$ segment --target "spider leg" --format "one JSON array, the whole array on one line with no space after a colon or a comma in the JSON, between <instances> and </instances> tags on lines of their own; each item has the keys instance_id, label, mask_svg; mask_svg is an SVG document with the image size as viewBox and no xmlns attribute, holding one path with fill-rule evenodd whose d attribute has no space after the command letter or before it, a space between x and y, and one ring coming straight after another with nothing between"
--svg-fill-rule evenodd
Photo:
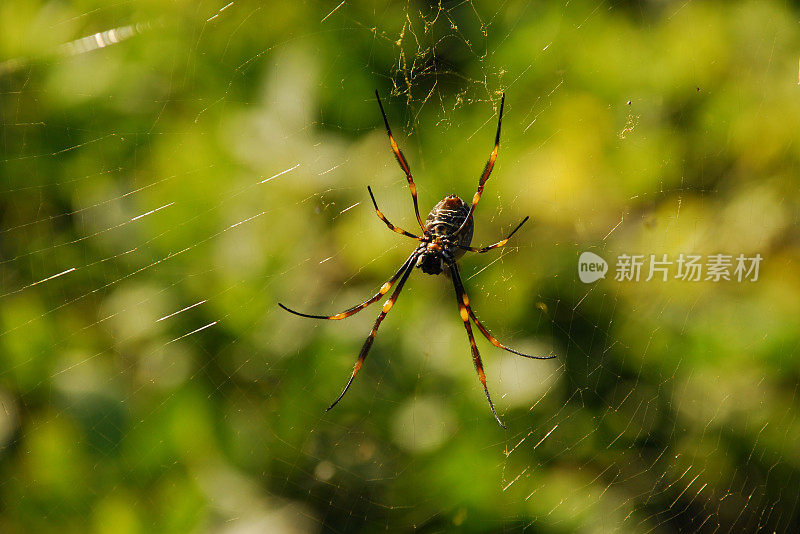
<instances>
[{"instance_id":1,"label":"spider leg","mask_svg":"<svg viewBox=\"0 0 800 534\"><path fill-rule=\"evenodd\" d=\"M510 239L522 226L529 218L527 215L518 226L504 239L498 242L488 246L480 248L457 245L459 248L473 252L480 253L484 253L491 250L505 246Z\"/></svg>"},{"instance_id":2,"label":"spider leg","mask_svg":"<svg viewBox=\"0 0 800 534\"><path fill-rule=\"evenodd\" d=\"M371 190L370 186L368 186L368 190L374 206L376 212L378 216L387 226L391 230L397 233L419 240L422 239L418 236L413 234L393 225L383 214L379 209L376 202L375 198Z\"/></svg>"},{"instance_id":3,"label":"spider leg","mask_svg":"<svg viewBox=\"0 0 800 534\"><path fill-rule=\"evenodd\" d=\"M507 351L527 358L544 360L555 358L554 354L546 356L536 356L523 353L506 346L502 344L495 338L490 333L477 318L470 304L465 290L456 264L452 264L451 271L453 275L453 280L460 303L462 303L475 324L487 340L495 346Z\"/></svg>"},{"instance_id":4,"label":"spider leg","mask_svg":"<svg viewBox=\"0 0 800 534\"><path fill-rule=\"evenodd\" d=\"M505 95L503 94L501 100L498 123L496 134L494 147L487 162L479 182L479 186L473 198L471 206L467 216L461 226L452 234L456 236L460 234L470 220L483 192L484 186L492 171L498 154Z\"/></svg>"},{"instance_id":5,"label":"spider leg","mask_svg":"<svg viewBox=\"0 0 800 534\"><path fill-rule=\"evenodd\" d=\"M383 119L391 147L399 164L406 175L413 201L416 217L421 228L425 229L419 212L416 187L408 164L402 152L394 139L381 101L377 89L375 93Z\"/></svg>"},{"instance_id":6,"label":"spider leg","mask_svg":"<svg viewBox=\"0 0 800 534\"><path fill-rule=\"evenodd\" d=\"M453 280L461 317L465 327L470 342L474 365L484 389L490 408L499 425L503 428L507 428L500 419L495 409L488 390L487 384L482 362L474 337L471 327L469 311L463 297L463 293L456 282L458 278L458 272L454 262L449 264Z\"/></svg>"},{"instance_id":7,"label":"spider leg","mask_svg":"<svg viewBox=\"0 0 800 534\"><path fill-rule=\"evenodd\" d=\"M375 302L388 292L405 270L416 258L417 252L415 251L402 265L398 270L380 289L377 293L362 303L337 314L328 316L326 315L315 315L302 313L291 309L279 302L278 305L285 310L291 313L302 317L318 319L335 320L340 320L355 314L371 304Z\"/></svg>"},{"instance_id":8,"label":"spider leg","mask_svg":"<svg viewBox=\"0 0 800 534\"><path fill-rule=\"evenodd\" d=\"M382 310L377 319L359 354L358 358L348 381L341 393L333 403L328 407L326 411L331 410L343 397L352 383L354 378L362 366L365 359L372 345L380 325L396 301L406 281L414 268L414 260L416 256L416 251L404 265L405 270L396 288L390 297L384 304Z\"/></svg>"}]
</instances>

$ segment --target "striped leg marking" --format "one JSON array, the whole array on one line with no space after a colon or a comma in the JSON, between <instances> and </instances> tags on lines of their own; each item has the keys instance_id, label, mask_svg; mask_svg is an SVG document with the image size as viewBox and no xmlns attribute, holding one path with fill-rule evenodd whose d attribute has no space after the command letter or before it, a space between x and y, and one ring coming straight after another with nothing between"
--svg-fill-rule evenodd
<instances>
[{"instance_id":1,"label":"striped leg marking","mask_svg":"<svg viewBox=\"0 0 800 534\"><path fill-rule=\"evenodd\" d=\"M381 101L377 89L375 93L383 119L392 150L400 166L406 175L413 201L415 213L417 219L420 227L424 229L424 225L420 216L418 206L417 193L415 184L408 164L402 152L394 139Z\"/></svg>"},{"instance_id":2,"label":"striped leg marking","mask_svg":"<svg viewBox=\"0 0 800 534\"><path fill-rule=\"evenodd\" d=\"M339 320L344 319L360 311L378 300L390 290L403 273L410 263L413 265L413 260L416 260L416 250L403 264L399 269L380 289L376 294L367 300L360 304L335 315L317 315L307 314L295 311L280 303L277 304L285 310L291 313L302 317L318 319L335 320Z\"/></svg>"},{"instance_id":3,"label":"striped leg marking","mask_svg":"<svg viewBox=\"0 0 800 534\"><path fill-rule=\"evenodd\" d=\"M459 235L463 230L469 220L470 220L483 192L484 186L490 175L493 169L499 150L500 137L505 95L503 94L501 100L498 123L496 134L494 147L487 162L481 177L477 191L473 197L471 206L467 216L462 224L453 235Z\"/></svg>"},{"instance_id":4,"label":"striped leg marking","mask_svg":"<svg viewBox=\"0 0 800 534\"><path fill-rule=\"evenodd\" d=\"M354 378L362 366L365 359L372 345L380 324L393 306L399 295L406 281L414 268L414 261L416 258L416 251L409 259L404 266L405 269L396 288L389 299L384 304L382 310L375 323L361 350L348 382L341 393L335 401L328 407L326 411L332 409L343 397L352 383Z\"/></svg>"},{"instance_id":5,"label":"striped leg marking","mask_svg":"<svg viewBox=\"0 0 800 534\"><path fill-rule=\"evenodd\" d=\"M469 320L470 318L469 311L462 296L461 292L455 282L458 276L458 272L455 263L451 263L449 267L453 278L457 301L458 301L460 315L464 324L470 343L474 365L484 389L490 408L498 424L503 428L507 428L498 416L490 396L486 382L486 379L481 358L477 347Z\"/></svg>"},{"instance_id":6,"label":"striped leg marking","mask_svg":"<svg viewBox=\"0 0 800 534\"><path fill-rule=\"evenodd\" d=\"M397 233L419 240L422 239L418 236L413 234L393 225L383 214L378 207L370 186L368 186L368 191L372 200L373 205L378 216L387 226L391 230Z\"/></svg>"},{"instance_id":7,"label":"striped leg marking","mask_svg":"<svg viewBox=\"0 0 800 534\"><path fill-rule=\"evenodd\" d=\"M533 359L551 359L556 356L553 354L546 356L536 356L523 353L502 344L495 338L490 333L477 318L470 304L462 282L460 276L457 266L454 264L452 268L453 275L453 279L458 297L465 308L469 316L487 340L495 346L502 349L517 355Z\"/></svg>"},{"instance_id":8,"label":"striped leg marking","mask_svg":"<svg viewBox=\"0 0 800 534\"><path fill-rule=\"evenodd\" d=\"M459 248L473 252L480 253L484 253L491 250L505 246L510 239L522 226L529 218L527 215L518 226L504 239L498 242L488 246L480 248L478 247L467 247L459 245L458 244Z\"/></svg>"}]
</instances>

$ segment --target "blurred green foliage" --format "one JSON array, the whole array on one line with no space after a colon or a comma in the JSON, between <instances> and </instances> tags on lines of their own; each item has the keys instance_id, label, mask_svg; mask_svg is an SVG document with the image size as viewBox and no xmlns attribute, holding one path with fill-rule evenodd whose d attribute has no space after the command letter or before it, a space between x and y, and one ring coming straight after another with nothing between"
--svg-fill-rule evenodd
<instances>
[{"instance_id":1,"label":"blurred green foliage","mask_svg":"<svg viewBox=\"0 0 800 534\"><path fill-rule=\"evenodd\" d=\"M800 164L797 5L777 2L486 2L292 2L54 2L10 0L0 6L0 532L177 532L526 531L541 532L797 531L800 527L800 421L798 417L800 294L797 169ZM507 95L501 156L476 215L476 245L495 242L527 213L533 218L504 250L462 259L462 271L477 313L501 340L524 351L558 356L549 362L518 359L479 340L492 393L509 430L496 426L476 378L448 279L414 273L351 390L333 412L324 412L344 383L378 308L330 325L299 318L276 308L277 299L310 312L334 312L367 298L392 273L415 244L388 232L373 214L365 189L370 184L389 219L411 230L415 225L404 176L391 158L372 91L378 89L415 175L423 211L450 192L469 199L490 149L500 92ZM611 275L590 287L577 280L577 256L590 249L612 262L620 254L761 254L765 259L757 282L616 282ZM79 38L113 29L116 37L89 51Z\"/></svg>"}]
</instances>

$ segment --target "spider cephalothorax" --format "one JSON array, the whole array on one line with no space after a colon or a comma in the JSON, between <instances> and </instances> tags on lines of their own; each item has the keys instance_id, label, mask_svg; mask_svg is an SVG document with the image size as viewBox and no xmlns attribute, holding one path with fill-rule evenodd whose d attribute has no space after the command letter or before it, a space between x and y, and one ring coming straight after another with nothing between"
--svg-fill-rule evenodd
<instances>
[{"instance_id":1,"label":"spider cephalothorax","mask_svg":"<svg viewBox=\"0 0 800 534\"><path fill-rule=\"evenodd\" d=\"M467 251L482 253L504 246L515 232L527 221L527 217L503 240L482 248L470 247L473 231L473 213L481 197L485 183L491 174L498 153L504 103L504 94L501 100L498 123L494 146L479 182L478 188L470 206L456 195L449 195L434 206L423 225L419 212L416 188L408 163L394 139L380 99L376 90L376 95L392 149L397 160L406 175L413 201L416 218L422 230L422 235L418 236L393 225L380 211L369 186L368 190L378 217L393 231L418 240L420 244L392 277L368 300L343 312L331 316L303 314L278 303L283 309L300 316L319 319L340 320L352 315L378 300L397 284L390 297L386 302L362 348L349 380L338 398L329 406L328 411L339 402L347 391L366 358L381 323L396 301L406 281L416 266L428 274L437 275L447 269L453 281L460 314L469 338L474 364L493 414L499 424L505 428L497 414L488 391L482 361L473 336L470 318L480 331L494 346L525 357L539 359L548 359L554 356L534 356L522 353L503 345L495 339L476 317L461 281L456 261Z\"/></svg>"}]
</instances>

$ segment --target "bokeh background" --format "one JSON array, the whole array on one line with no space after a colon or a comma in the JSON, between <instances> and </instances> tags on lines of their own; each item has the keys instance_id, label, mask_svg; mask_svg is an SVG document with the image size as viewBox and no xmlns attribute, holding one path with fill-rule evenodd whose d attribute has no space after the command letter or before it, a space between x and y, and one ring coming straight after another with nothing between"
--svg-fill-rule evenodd
<instances>
[{"instance_id":1,"label":"bokeh background","mask_svg":"<svg viewBox=\"0 0 800 534\"><path fill-rule=\"evenodd\" d=\"M800 7L795 2L755 1L546 2L535 0L432 2L126 2L9 0L0 8L0 532L18 533L478 531L482 532L790 532L800 530L800 420L797 413L800 378L800 245L798 217ZM372 92L379 89L396 135L414 171L424 212L447 193L470 199L492 144L501 92L506 94L502 150L476 215L475 245L495 242L527 214L533 218L504 250L464 257L461 270L476 313L501 341L524 351L558 356L548 361L523 360L478 339L495 402L509 429L495 424L477 379L448 278L415 273L381 329L367 362L344 400L331 412L323 411L341 390L378 310L376 305L347 320L322 323L279 310L277 300L311 313L335 313L370 296L411 252L414 242L388 231L370 209L368 184L390 220L413 231L415 224L405 178L391 155ZM757 282L614 281L614 258L621 254L762 254ZM587 286L577 278L577 257L590 250L612 263L607 278Z\"/></svg>"}]
</instances>

